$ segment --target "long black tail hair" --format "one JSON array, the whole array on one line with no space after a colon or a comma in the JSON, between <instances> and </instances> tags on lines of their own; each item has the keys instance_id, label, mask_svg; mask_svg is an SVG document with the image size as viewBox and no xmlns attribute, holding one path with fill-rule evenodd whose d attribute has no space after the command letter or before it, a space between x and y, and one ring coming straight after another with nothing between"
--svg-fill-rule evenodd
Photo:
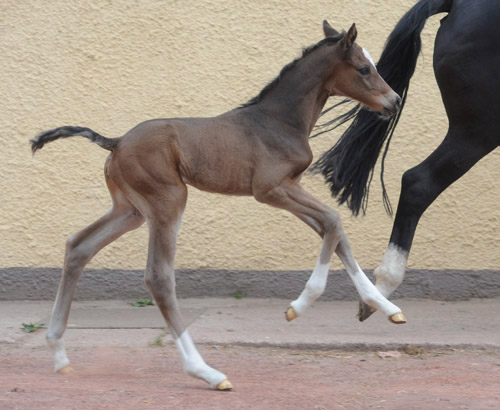
<instances>
[{"instance_id":1,"label":"long black tail hair","mask_svg":"<svg viewBox=\"0 0 500 410\"><path fill-rule=\"evenodd\" d=\"M403 16L389 36L377 66L380 75L402 99L401 109L397 115L388 120L384 120L376 113L362 108L359 104L347 112L322 125L322 131L317 134L330 131L354 118L354 120L335 145L323 154L310 170L314 173L321 173L330 187L332 195L336 197L339 204L346 203L356 217L361 210L365 214L368 201L369 189L375 165L385 142L384 153L382 159L381 179L384 205L387 212L392 215L392 210L383 181L384 162L394 130L398 123L407 96L410 80L414 72L421 47L420 35L427 19L431 16L440 12L450 12L452 0L421 0Z\"/></svg>"}]
</instances>

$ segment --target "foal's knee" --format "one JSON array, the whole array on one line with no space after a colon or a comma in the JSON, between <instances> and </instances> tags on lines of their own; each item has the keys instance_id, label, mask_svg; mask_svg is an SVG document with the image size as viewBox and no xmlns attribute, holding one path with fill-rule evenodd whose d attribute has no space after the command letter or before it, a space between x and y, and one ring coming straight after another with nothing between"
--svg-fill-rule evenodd
<instances>
[{"instance_id":1,"label":"foal's knee","mask_svg":"<svg viewBox=\"0 0 500 410\"><path fill-rule=\"evenodd\" d=\"M92 255L91 251L87 249L77 240L76 235L70 235L66 241L66 246L65 267L67 273L78 273L79 269L84 267L87 262L91 259Z\"/></svg>"}]
</instances>

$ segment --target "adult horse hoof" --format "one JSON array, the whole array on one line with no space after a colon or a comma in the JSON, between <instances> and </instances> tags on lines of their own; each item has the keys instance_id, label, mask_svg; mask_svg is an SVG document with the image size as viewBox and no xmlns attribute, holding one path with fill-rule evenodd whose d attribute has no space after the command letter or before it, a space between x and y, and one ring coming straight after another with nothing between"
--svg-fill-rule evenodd
<instances>
[{"instance_id":1,"label":"adult horse hoof","mask_svg":"<svg viewBox=\"0 0 500 410\"><path fill-rule=\"evenodd\" d=\"M360 322L362 322L371 316L376 310L376 309L361 301L360 300L359 305L358 318Z\"/></svg>"},{"instance_id":2,"label":"adult horse hoof","mask_svg":"<svg viewBox=\"0 0 500 410\"><path fill-rule=\"evenodd\" d=\"M298 316L292 307L290 306L285 313L286 319L289 322L298 317Z\"/></svg>"},{"instance_id":3,"label":"adult horse hoof","mask_svg":"<svg viewBox=\"0 0 500 410\"><path fill-rule=\"evenodd\" d=\"M71 373L75 370L74 369L71 365L68 365L62 368L57 371L58 374L62 374L63 375Z\"/></svg>"},{"instance_id":4,"label":"adult horse hoof","mask_svg":"<svg viewBox=\"0 0 500 410\"><path fill-rule=\"evenodd\" d=\"M406 319L402 313L400 312L389 317L389 320L393 323L398 324L402 324L406 323Z\"/></svg>"},{"instance_id":5,"label":"adult horse hoof","mask_svg":"<svg viewBox=\"0 0 500 410\"><path fill-rule=\"evenodd\" d=\"M233 389L233 386L231 382L230 383L227 379L223 381L216 386L216 390L223 391L227 391Z\"/></svg>"}]
</instances>

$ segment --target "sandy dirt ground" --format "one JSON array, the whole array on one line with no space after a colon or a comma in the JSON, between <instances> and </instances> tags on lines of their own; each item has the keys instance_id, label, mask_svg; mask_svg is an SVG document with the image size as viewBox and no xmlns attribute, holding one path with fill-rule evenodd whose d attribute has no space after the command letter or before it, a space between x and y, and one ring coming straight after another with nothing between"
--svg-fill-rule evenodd
<instances>
[{"instance_id":1,"label":"sandy dirt ground","mask_svg":"<svg viewBox=\"0 0 500 410\"><path fill-rule=\"evenodd\" d=\"M313 351L233 346L225 347L200 346L200 350L208 363L226 373L235 387L231 392L210 391L203 382L184 375L175 348L168 344L159 346L137 347L82 347L67 350L76 371L67 375L53 374L50 354L42 347L0 346L1 369L0 374L0 408L5 410L20 409L118 409L209 409L226 410L245 409L280 410L303 409L318 410L339 409L500 409L500 352L482 351L423 351L419 349L408 349L402 352L357 352Z\"/></svg>"}]
</instances>

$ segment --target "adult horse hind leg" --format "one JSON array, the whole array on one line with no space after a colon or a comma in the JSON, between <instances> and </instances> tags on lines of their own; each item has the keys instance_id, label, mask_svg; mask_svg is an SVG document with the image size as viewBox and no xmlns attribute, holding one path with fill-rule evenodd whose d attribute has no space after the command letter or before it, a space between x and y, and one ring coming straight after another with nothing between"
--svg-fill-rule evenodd
<instances>
[{"instance_id":1,"label":"adult horse hind leg","mask_svg":"<svg viewBox=\"0 0 500 410\"><path fill-rule=\"evenodd\" d=\"M98 251L128 231L138 228L145 220L113 184L107 179L108 186L113 200L113 206L105 215L81 231L69 237L67 241L62 275L46 337L49 346L54 354L55 371L64 373L72 370L69 360L66 354L63 336L65 331L72 301L76 285L85 266Z\"/></svg>"},{"instance_id":2,"label":"adult horse hind leg","mask_svg":"<svg viewBox=\"0 0 500 410\"><path fill-rule=\"evenodd\" d=\"M375 270L376 286L386 298L401 284L404 278L406 265L417 225L421 216L432 203L445 189L462 176L476 163L499 145L494 139L489 138L479 126L475 129L466 130L462 127L452 127L440 146L426 159L420 164L404 173L402 180L401 192L390 241L382 262ZM360 321L366 320L373 312L361 302L360 307Z\"/></svg>"},{"instance_id":3,"label":"adult horse hind leg","mask_svg":"<svg viewBox=\"0 0 500 410\"><path fill-rule=\"evenodd\" d=\"M295 181L286 178L279 186L265 192L257 192L255 196L257 200L279 208L288 210L301 219L323 237L322 248L315 267L300 296L292 302L286 312L286 319L290 321L303 314L307 309L323 292L325 288L331 260L334 250L338 254L363 301L385 313L392 323L402 323L406 321L399 308L384 298L366 276L354 259L337 212L323 204L307 192Z\"/></svg>"},{"instance_id":4,"label":"adult horse hind leg","mask_svg":"<svg viewBox=\"0 0 500 410\"><path fill-rule=\"evenodd\" d=\"M212 389L221 390L230 390L232 385L224 374L207 365L196 348L183 321L178 304L175 289L175 275L174 264L177 234L180 227L182 215L185 207L187 196L187 187L180 183L176 185L170 185L162 192L164 196L163 200L150 202L151 210L148 217L148 223L150 234L149 241L147 267L145 274L145 282L156 302L171 332L182 359L185 373L196 378L206 381Z\"/></svg>"}]
</instances>

